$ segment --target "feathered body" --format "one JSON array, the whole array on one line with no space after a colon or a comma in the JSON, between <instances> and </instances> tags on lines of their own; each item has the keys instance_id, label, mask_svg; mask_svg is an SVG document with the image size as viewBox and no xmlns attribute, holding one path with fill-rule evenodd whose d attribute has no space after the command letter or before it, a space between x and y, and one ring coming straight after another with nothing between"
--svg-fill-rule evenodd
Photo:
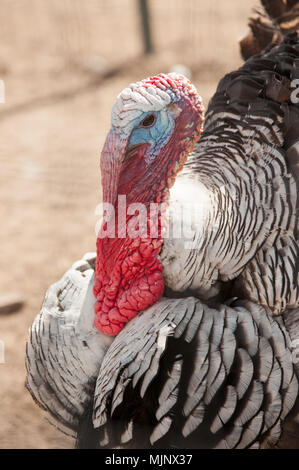
<instances>
[{"instance_id":1,"label":"feathered body","mask_svg":"<svg viewBox=\"0 0 299 470\"><path fill-rule=\"evenodd\" d=\"M173 290L181 292L188 290L200 295L213 296L221 289L228 289L223 283L235 279L231 293L260 303L275 313L281 313L287 308L297 308L299 303L298 271L298 179L295 169L299 161L299 105L291 102L292 82L299 74L299 42L297 36L287 38L282 45L276 46L248 60L244 66L222 79L207 111L203 134L193 153L189 157L171 192L172 201L193 208L193 239L165 239L161 256L166 284ZM171 223L176 223L176 212L172 211ZM202 208L200 199L201 195L206 203Z\"/></svg>"}]
</instances>

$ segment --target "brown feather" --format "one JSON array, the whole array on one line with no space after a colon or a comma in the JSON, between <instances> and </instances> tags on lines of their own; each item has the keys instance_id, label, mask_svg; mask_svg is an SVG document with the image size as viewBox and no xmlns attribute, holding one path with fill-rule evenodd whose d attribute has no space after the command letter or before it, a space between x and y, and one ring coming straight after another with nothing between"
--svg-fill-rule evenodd
<instances>
[{"instance_id":1,"label":"brown feather","mask_svg":"<svg viewBox=\"0 0 299 470\"><path fill-rule=\"evenodd\" d=\"M243 59L246 60L250 57L259 53L269 45L282 43L283 37L290 33L299 32L299 0L290 0L286 1L280 0L261 0L264 10L255 10L256 15L250 18L248 24L250 31L240 41L240 49Z\"/></svg>"}]
</instances>

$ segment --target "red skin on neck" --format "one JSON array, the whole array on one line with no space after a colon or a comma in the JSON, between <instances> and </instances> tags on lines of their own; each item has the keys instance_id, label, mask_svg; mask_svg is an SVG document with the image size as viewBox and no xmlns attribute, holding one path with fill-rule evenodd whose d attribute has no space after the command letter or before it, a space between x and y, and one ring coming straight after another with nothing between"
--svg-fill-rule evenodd
<instances>
[{"instance_id":1,"label":"red skin on neck","mask_svg":"<svg viewBox=\"0 0 299 470\"><path fill-rule=\"evenodd\" d=\"M101 331L109 335L117 335L129 320L158 300L163 295L164 283L161 264L156 257L160 252L162 244L162 239L139 238L133 239L127 238L121 243L116 239L98 239L97 250L100 255L97 265L98 276L95 281L94 290L98 293L95 308L96 315L95 326Z\"/></svg>"},{"instance_id":2,"label":"red skin on neck","mask_svg":"<svg viewBox=\"0 0 299 470\"><path fill-rule=\"evenodd\" d=\"M97 238L97 262L94 289L97 300L95 307L96 316L95 325L99 330L109 335L117 335L128 321L138 314L138 312L150 306L162 296L164 289L164 281L162 273L162 266L157 257L162 247L161 224L160 215L155 219L158 238L143 237L129 238ZM152 191L144 191L144 187L140 188L140 174L147 175L144 159L144 152L147 146L144 146L138 154L124 165L120 177L120 183L118 189L118 194L126 195L126 209L131 202L141 202L147 207L148 229L148 235L150 231L150 202L156 202L160 195L160 190L154 195L155 186L151 182L151 173L148 171L148 186ZM115 228L117 232L119 216L116 206L115 211ZM127 226L133 216L126 215L126 228Z\"/></svg>"},{"instance_id":3,"label":"red skin on neck","mask_svg":"<svg viewBox=\"0 0 299 470\"><path fill-rule=\"evenodd\" d=\"M155 219L157 226L157 238L152 238L148 235L144 238L117 238L117 228L119 215L115 207L115 220L116 238L103 237L97 239L97 257L94 290L94 294L97 300L95 307L95 326L104 333L112 336L117 335L128 321L161 298L164 290L164 281L162 271L162 266L158 258L163 242L161 234L161 214ZM123 163L118 182L117 194L126 196L126 204L141 202L147 207L148 227L150 214L149 207L151 202L162 203L167 196L163 191L171 186L170 180L175 178L174 167L176 162L183 166L186 157L192 149L200 131L198 111L193 109L191 116L187 114L175 124L173 135L160 152L150 164L145 161L144 155L147 150L147 144L143 145L135 156ZM126 215L127 227L129 221L133 216ZM186 124L194 121L193 126L186 128Z\"/></svg>"}]
</instances>

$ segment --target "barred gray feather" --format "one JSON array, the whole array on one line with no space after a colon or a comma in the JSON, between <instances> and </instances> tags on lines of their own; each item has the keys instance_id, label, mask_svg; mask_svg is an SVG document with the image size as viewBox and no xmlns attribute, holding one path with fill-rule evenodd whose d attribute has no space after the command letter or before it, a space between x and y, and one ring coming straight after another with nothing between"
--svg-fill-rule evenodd
<instances>
[{"instance_id":1,"label":"barred gray feather","mask_svg":"<svg viewBox=\"0 0 299 470\"><path fill-rule=\"evenodd\" d=\"M285 38L283 43L249 59L240 69L227 75L220 81L217 91L209 103L202 136L172 188L170 202L175 207L170 211L171 225L180 224L180 215L174 208L181 203L186 211L189 206L194 208L193 228L196 235L192 240L171 238L165 240L161 257L167 286L172 291L193 293L201 298L214 298L220 295L226 296L226 283L233 281L231 293L239 297L247 298L268 308L275 314L280 314L287 309L297 308L299 304L299 232L298 227L299 195L299 180L295 169L299 164L299 154L293 151L299 147L299 104L292 100L292 80L299 76L299 40L297 35Z\"/></svg>"},{"instance_id":2,"label":"barred gray feather","mask_svg":"<svg viewBox=\"0 0 299 470\"><path fill-rule=\"evenodd\" d=\"M282 420L294 406L298 392L298 384L292 361L287 359L291 354L289 335L283 326L278 324L263 308L248 301L237 301L230 306L223 305L217 310L209 308L197 299L164 299L132 320L116 338L105 355L96 383L93 416L93 423L100 437L104 431L109 438L106 446L114 447L130 423L130 436L135 448L141 442L142 447L182 447L245 448L254 443L264 447L275 444L280 436ZM186 329L182 328L180 307L185 313L185 317L189 317L198 311L201 317L201 322L190 343ZM228 339L233 358L225 365L221 350ZM131 362L138 359L148 365L141 374L130 368ZM122 399L114 406L114 397L119 383L122 388ZM150 336L156 338L150 350L143 349ZM130 413L130 397L134 394L134 414ZM133 341L136 355L132 360L130 345ZM213 337L213 325L223 325ZM253 348L250 340L253 336L259 339ZM147 415L142 425L139 419L139 413ZM110 427L113 422L118 423L118 427ZM139 380L134 379L137 372Z\"/></svg>"},{"instance_id":3,"label":"barred gray feather","mask_svg":"<svg viewBox=\"0 0 299 470\"><path fill-rule=\"evenodd\" d=\"M87 254L83 259L73 265L71 269L65 273L61 280L54 284L48 289L40 314L36 317L30 330L30 335L26 351L26 363L27 371L26 386L38 404L43 408L48 411L58 426L62 425L64 430L75 435L80 421L93 397L94 385L104 355L110 344L112 339L98 332L93 325L93 279L95 254Z\"/></svg>"}]
</instances>

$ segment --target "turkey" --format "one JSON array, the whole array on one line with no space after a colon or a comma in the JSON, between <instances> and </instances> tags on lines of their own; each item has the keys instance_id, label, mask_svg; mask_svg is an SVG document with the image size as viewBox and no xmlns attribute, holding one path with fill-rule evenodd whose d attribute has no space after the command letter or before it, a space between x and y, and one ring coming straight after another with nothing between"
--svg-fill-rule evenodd
<instances>
[{"instance_id":1,"label":"turkey","mask_svg":"<svg viewBox=\"0 0 299 470\"><path fill-rule=\"evenodd\" d=\"M247 60L243 67L222 79L208 109L202 135L193 152L188 155L201 130L203 106L193 86L185 79L175 74L157 76L131 86L120 94L112 111L112 127L102 152L101 163L104 200L112 205L118 226L130 225L120 223L119 195L126 195L126 205L133 204L126 220L135 228L135 213L141 203L148 208L152 202L166 204L166 218L158 213L154 221L155 237L140 237L140 226L134 239L121 232L117 237L106 237L110 219L105 220L97 245L97 258L91 255L76 264L47 293L41 312L34 321L27 347L27 386L36 401L76 437L79 447L186 448L235 448L279 446L298 446L298 375L296 356L298 349L298 264L297 170L299 160L298 135L299 111L291 85L299 74L299 40L295 34ZM191 231L187 237L161 237L165 227L169 234L182 223L176 209L179 205L191 214ZM294 2L280 2L285 5L294 8ZM183 171L173 180L184 163ZM96 315L94 327L93 303Z\"/></svg>"}]
</instances>

